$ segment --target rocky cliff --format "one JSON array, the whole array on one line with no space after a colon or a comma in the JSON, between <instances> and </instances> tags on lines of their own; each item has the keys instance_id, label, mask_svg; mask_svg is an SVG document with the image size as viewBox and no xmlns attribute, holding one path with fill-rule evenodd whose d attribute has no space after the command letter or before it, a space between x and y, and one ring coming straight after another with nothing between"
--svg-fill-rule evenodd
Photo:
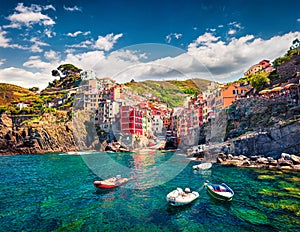
<instances>
[{"instance_id":1,"label":"rocky cliff","mask_svg":"<svg viewBox=\"0 0 300 232\"><path fill-rule=\"evenodd\" d=\"M270 157L277 159L283 153L299 155L300 149L300 107L289 101L289 99L282 98L270 99L266 99L259 97L244 99L233 104L227 111L227 120L224 116L223 119L225 120L224 124L227 125L226 130L225 142L216 141L212 140L212 144L205 149L205 158L208 160L215 161L219 153L222 153L236 155L243 155L247 157L255 156ZM210 133L206 133L204 128L205 139L202 140L207 142L211 135ZM208 124L206 129L210 127L210 124Z\"/></svg>"},{"instance_id":2,"label":"rocky cliff","mask_svg":"<svg viewBox=\"0 0 300 232\"><path fill-rule=\"evenodd\" d=\"M77 149L74 139L73 132L73 126L66 112L55 112L57 113L46 114L46 113L39 117L28 119L19 124L20 120L13 120L4 113L0 117L0 155L17 154L33 154L51 152L59 152L76 151ZM17 121L19 123L14 123L13 121Z\"/></svg>"}]
</instances>

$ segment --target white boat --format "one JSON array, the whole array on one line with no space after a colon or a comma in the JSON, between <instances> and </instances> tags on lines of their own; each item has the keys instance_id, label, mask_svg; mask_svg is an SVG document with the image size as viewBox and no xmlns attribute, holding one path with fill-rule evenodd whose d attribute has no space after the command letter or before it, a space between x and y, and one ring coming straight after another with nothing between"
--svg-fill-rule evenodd
<instances>
[{"instance_id":1,"label":"white boat","mask_svg":"<svg viewBox=\"0 0 300 232\"><path fill-rule=\"evenodd\" d=\"M189 188L186 188L184 192L181 188L177 188L171 192L166 196L166 200L173 206L178 206L185 205L190 203L199 197L199 193L195 191L193 191L191 192Z\"/></svg>"},{"instance_id":2,"label":"white boat","mask_svg":"<svg viewBox=\"0 0 300 232\"><path fill-rule=\"evenodd\" d=\"M211 168L212 167L212 163L206 162L207 163L203 163L196 165L194 165L193 168L195 170L207 170Z\"/></svg>"}]
</instances>

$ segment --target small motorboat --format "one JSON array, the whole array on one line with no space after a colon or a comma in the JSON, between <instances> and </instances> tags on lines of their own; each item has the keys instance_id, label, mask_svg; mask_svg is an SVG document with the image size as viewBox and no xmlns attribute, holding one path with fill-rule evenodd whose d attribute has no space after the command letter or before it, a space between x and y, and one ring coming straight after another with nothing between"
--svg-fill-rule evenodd
<instances>
[{"instance_id":1,"label":"small motorboat","mask_svg":"<svg viewBox=\"0 0 300 232\"><path fill-rule=\"evenodd\" d=\"M195 191L191 192L189 188L186 188L184 192L181 188L177 188L171 192L166 196L166 200L173 206L178 206L185 205L190 203L199 197L199 193Z\"/></svg>"},{"instance_id":2,"label":"small motorboat","mask_svg":"<svg viewBox=\"0 0 300 232\"><path fill-rule=\"evenodd\" d=\"M194 165L193 168L195 170L207 170L211 168L212 167L212 163L206 162L207 163L203 163L196 165Z\"/></svg>"},{"instance_id":3,"label":"small motorboat","mask_svg":"<svg viewBox=\"0 0 300 232\"><path fill-rule=\"evenodd\" d=\"M206 188L209 195L218 200L227 201L231 201L234 195L234 191L224 183L220 184L215 184L205 183L204 185Z\"/></svg>"},{"instance_id":4,"label":"small motorboat","mask_svg":"<svg viewBox=\"0 0 300 232\"><path fill-rule=\"evenodd\" d=\"M118 187L128 182L130 180L127 178L121 178L121 175L116 175L118 176L114 177L100 181L94 181L94 185L96 188L103 189L110 189Z\"/></svg>"}]
</instances>

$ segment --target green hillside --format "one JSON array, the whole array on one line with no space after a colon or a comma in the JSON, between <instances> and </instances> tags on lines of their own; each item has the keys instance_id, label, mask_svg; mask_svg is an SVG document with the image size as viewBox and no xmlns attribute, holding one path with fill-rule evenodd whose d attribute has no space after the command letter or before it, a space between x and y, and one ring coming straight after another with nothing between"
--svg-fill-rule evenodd
<instances>
[{"instance_id":1,"label":"green hillside","mask_svg":"<svg viewBox=\"0 0 300 232\"><path fill-rule=\"evenodd\" d=\"M16 85L4 83L0 83L0 106L1 106L5 105L14 101L18 101L21 98L31 96L35 94L31 91L27 89Z\"/></svg>"},{"instance_id":2,"label":"green hillside","mask_svg":"<svg viewBox=\"0 0 300 232\"><path fill-rule=\"evenodd\" d=\"M210 81L198 79L191 80L187 80L181 81L176 80L164 81L153 81L151 80L139 82L131 82L124 84L130 88L138 94L144 97L148 98L153 99L153 97L159 98L160 101L165 103L172 107L176 107L182 105L185 96L189 95L193 96L200 93L201 91L205 90Z\"/></svg>"}]
</instances>

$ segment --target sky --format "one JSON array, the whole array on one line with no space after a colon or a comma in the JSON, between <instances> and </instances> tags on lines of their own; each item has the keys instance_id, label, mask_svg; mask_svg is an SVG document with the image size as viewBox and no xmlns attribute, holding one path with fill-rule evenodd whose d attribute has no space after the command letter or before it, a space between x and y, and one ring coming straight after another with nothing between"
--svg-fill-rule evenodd
<instances>
[{"instance_id":1,"label":"sky","mask_svg":"<svg viewBox=\"0 0 300 232\"><path fill-rule=\"evenodd\" d=\"M272 61L276 58L285 54L291 45L293 40L300 37L300 1L295 0L275 1L258 1L186 0L182 1L176 0L113 0L109 1L95 0L33 0L19 1L12 0L0 2L0 82L10 83L28 88L36 86L43 90L54 78L50 72L61 64L70 63L83 70L93 70L98 78L109 77L122 84L133 79L137 81L152 79L158 80L202 78L224 83L241 78L244 72L251 66L264 59Z\"/></svg>"}]
</instances>

